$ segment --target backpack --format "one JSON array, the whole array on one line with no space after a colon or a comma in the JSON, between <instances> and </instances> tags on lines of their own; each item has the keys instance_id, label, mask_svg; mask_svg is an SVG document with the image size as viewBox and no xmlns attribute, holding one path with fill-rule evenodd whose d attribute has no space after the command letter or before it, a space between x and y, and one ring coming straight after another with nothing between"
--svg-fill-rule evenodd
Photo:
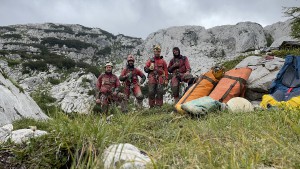
<instances>
[{"instance_id":1,"label":"backpack","mask_svg":"<svg viewBox=\"0 0 300 169\"><path fill-rule=\"evenodd\" d=\"M272 83L269 89L269 92L272 97L278 101L287 101L291 99L292 97L299 96L300 94L300 56L297 56L289 55L287 56L286 56L284 65L278 73L275 80Z\"/></svg>"},{"instance_id":2,"label":"backpack","mask_svg":"<svg viewBox=\"0 0 300 169\"><path fill-rule=\"evenodd\" d=\"M245 68L238 68L232 69L226 72L212 92L208 95L212 98L221 102L227 103L231 98L236 97L243 97L246 89L246 84L249 77L252 71L252 69L248 67L243 67Z\"/></svg>"},{"instance_id":3,"label":"backpack","mask_svg":"<svg viewBox=\"0 0 300 169\"><path fill-rule=\"evenodd\" d=\"M193 100L206 96L208 96L213 89L217 84L219 81L219 80L215 78L212 72L212 69L204 74L198 79L197 79L196 83L191 86L187 91L176 104L175 107L176 110L181 114L185 114L186 112L181 108L181 104Z\"/></svg>"}]
</instances>

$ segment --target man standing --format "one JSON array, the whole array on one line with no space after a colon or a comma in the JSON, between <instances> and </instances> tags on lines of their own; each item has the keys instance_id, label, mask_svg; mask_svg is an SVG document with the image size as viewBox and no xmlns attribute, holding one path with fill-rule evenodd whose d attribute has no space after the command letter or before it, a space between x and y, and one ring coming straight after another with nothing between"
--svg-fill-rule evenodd
<instances>
[{"instance_id":1,"label":"man standing","mask_svg":"<svg viewBox=\"0 0 300 169\"><path fill-rule=\"evenodd\" d=\"M113 102L120 104L123 113L127 111L126 106L124 102L126 96L122 93L119 92L120 82L117 76L112 73L113 66L111 62L107 62L105 65L105 73L100 75L98 78L96 86L99 91L99 94L98 92L96 98L96 103L100 105L102 112L107 113L108 113L109 104Z\"/></svg>"},{"instance_id":2,"label":"man standing","mask_svg":"<svg viewBox=\"0 0 300 169\"><path fill-rule=\"evenodd\" d=\"M163 105L164 85L168 85L168 73L166 61L163 58L163 56L160 56L161 50L160 46L158 45L157 44L154 48L154 57L150 58L146 63L144 70L148 74L148 78L149 100L149 104L150 108L151 108L155 106L159 106L159 107Z\"/></svg>"},{"instance_id":3,"label":"man standing","mask_svg":"<svg viewBox=\"0 0 300 169\"><path fill-rule=\"evenodd\" d=\"M140 84L142 84L145 82L146 78L146 77L142 71L134 67L134 63L135 61L134 56L130 54L127 58L127 64L126 68L122 70L120 77L119 76L120 81L123 81L125 86L124 89L124 93L126 94L127 98L128 101L130 94L131 90L132 91L137 100L139 109L140 108L142 108L142 106L143 96L141 91ZM139 84L138 76L140 76L141 80Z\"/></svg>"},{"instance_id":4,"label":"man standing","mask_svg":"<svg viewBox=\"0 0 300 169\"><path fill-rule=\"evenodd\" d=\"M178 47L174 47L173 50L173 56L174 56L170 61L168 67L168 72L173 74L172 75L171 84L171 88L175 103L177 103L179 100L179 96L180 82L188 82L188 80L192 78L192 75L190 74L191 70L189 62L187 57L180 54L180 50Z\"/></svg>"}]
</instances>

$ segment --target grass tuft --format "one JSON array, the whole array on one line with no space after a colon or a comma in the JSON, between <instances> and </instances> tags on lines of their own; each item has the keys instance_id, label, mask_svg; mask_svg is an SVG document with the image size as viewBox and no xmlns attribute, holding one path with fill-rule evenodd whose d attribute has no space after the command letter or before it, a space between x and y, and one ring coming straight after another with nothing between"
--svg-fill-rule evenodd
<instances>
[{"instance_id":1,"label":"grass tuft","mask_svg":"<svg viewBox=\"0 0 300 169\"><path fill-rule=\"evenodd\" d=\"M107 116L99 114L82 115L76 114L70 115L57 112L50 120L37 122L30 119L21 120L14 123L15 128L26 128L30 125L36 125L38 129L47 130L49 134L40 138L32 139L30 144L15 145L11 143L0 144L0 157L10 156L0 162L0 167L19 167L23 166L27 168L103 168L102 153L109 145L119 143L131 143L147 153L153 159L153 163L148 168L253 168L264 167L287 168L298 168L300 164L300 146L299 141L300 117L299 110L263 111L258 111L251 113L235 113L225 112L211 113L204 117L198 118L192 118L174 113L172 105L165 105L161 108L147 109L126 114L116 111L108 124L106 120Z\"/></svg>"}]
</instances>

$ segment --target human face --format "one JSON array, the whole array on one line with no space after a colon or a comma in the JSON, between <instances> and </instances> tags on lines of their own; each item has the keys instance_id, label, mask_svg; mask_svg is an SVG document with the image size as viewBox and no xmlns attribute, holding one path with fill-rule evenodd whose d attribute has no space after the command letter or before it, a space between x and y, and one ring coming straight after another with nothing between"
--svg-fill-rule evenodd
<instances>
[{"instance_id":1,"label":"human face","mask_svg":"<svg viewBox=\"0 0 300 169\"><path fill-rule=\"evenodd\" d=\"M154 53L155 57L160 57L160 55L161 51L158 50L154 50Z\"/></svg>"},{"instance_id":2,"label":"human face","mask_svg":"<svg viewBox=\"0 0 300 169\"><path fill-rule=\"evenodd\" d=\"M173 54L174 56L178 56L179 55L179 51L177 50L173 50Z\"/></svg>"},{"instance_id":3,"label":"human face","mask_svg":"<svg viewBox=\"0 0 300 169\"><path fill-rule=\"evenodd\" d=\"M109 73L112 72L112 66L106 66L105 71Z\"/></svg>"},{"instance_id":4,"label":"human face","mask_svg":"<svg viewBox=\"0 0 300 169\"><path fill-rule=\"evenodd\" d=\"M129 62L128 60L128 65L133 66L134 64L134 63L131 59Z\"/></svg>"}]
</instances>

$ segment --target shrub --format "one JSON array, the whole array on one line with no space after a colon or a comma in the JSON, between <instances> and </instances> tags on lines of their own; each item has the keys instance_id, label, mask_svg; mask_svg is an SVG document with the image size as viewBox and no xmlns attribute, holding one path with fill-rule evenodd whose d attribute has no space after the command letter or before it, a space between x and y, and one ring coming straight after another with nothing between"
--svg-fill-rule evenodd
<instances>
[{"instance_id":1,"label":"shrub","mask_svg":"<svg viewBox=\"0 0 300 169\"><path fill-rule=\"evenodd\" d=\"M84 83L88 82L86 83L91 83L91 80L85 77L83 79L82 77L82 82Z\"/></svg>"},{"instance_id":2,"label":"shrub","mask_svg":"<svg viewBox=\"0 0 300 169\"><path fill-rule=\"evenodd\" d=\"M112 48L108 46L100 50L95 54L99 55L107 55L111 54L112 49L110 49Z\"/></svg>"},{"instance_id":3,"label":"shrub","mask_svg":"<svg viewBox=\"0 0 300 169\"><path fill-rule=\"evenodd\" d=\"M43 38L42 42L40 43L45 44L49 44L51 46L59 45L57 46L62 47L64 45L65 45L69 48L74 48L78 50L84 49L90 47L95 47L95 46L89 43L87 43L77 40L61 40L56 38L50 37L46 38Z\"/></svg>"},{"instance_id":4,"label":"shrub","mask_svg":"<svg viewBox=\"0 0 300 169\"><path fill-rule=\"evenodd\" d=\"M288 55L291 55L300 56L300 49L294 49L290 50L276 50L271 52L275 55L275 56L283 58Z\"/></svg>"},{"instance_id":5,"label":"shrub","mask_svg":"<svg viewBox=\"0 0 300 169\"><path fill-rule=\"evenodd\" d=\"M76 63L76 66L82 68L86 68L90 67L90 64L88 64L82 61L80 61Z\"/></svg>"},{"instance_id":6,"label":"shrub","mask_svg":"<svg viewBox=\"0 0 300 169\"><path fill-rule=\"evenodd\" d=\"M238 57L232 60L226 61L222 63L222 67L223 66L228 70L232 69L239 63L248 56L238 56Z\"/></svg>"},{"instance_id":7,"label":"shrub","mask_svg":"<svg viewBox=\"0 0 300 169\"><path fill-rule=\"evenodd\" d=\"M267 47L270 47L271 45L274 41L274 40L271 34L265 33L265 35L267 43Z\"/></svg>"},{"instance_id":8,"label":"shrub","mask_svg":"<svg viewBox=\"0 0 300 169\"><path fill-rule=\"evenodd\" d=\"M4 50L0 50L0 55L8 55L10 53L8 51Z\"/></svg>"},{"instance_id":9,"label":"shrub","mask_svg":"<svg viewBox=\"0 0 300 169\"><path fill-rule=\"evenodd\" d=\"M23 65L23 69L27 70L25 69L28 68L32 70L42 71L46 71L48 69L47 66L46 62L44 61L28 61L30 62L26 62L21 65Z\"/></svg>"},{"instance_id":10,"label":"shrub","mask_svg":"<svg viewBox=\"0 0 300 169\"><path fill-rule=\"evenodd\" d=\"M74 34L74 31L71 29L63 29L65 30L57 29L44 29L44 32L47 33L63 33Z\"/></svg>"},{"instance_id":11,"label":"shrub","mask_svg":"<svg viewBox=\"0 0 300 169\"><path fill-rule=\"evenodd\" d=\"M96 92L95 89L90 90L88 91L88 95L95 95Z\"/></svg>"},{"instance_id":12,"label":"shrub","mask_svg":"<svg viewBox=\"0 0 300 169\"><path fill-rule=\"evenodd\" d=\"M2 38L7 39L22 39L22 36L19 34L5 34L1 36Z\"/></svg>"},{"instance_id":13,"label":"shrub","mask_svg":"<svg viewBox=\"0 0 300 169\"><path fill-rule=\"evenodd\" d=\"M56 85L60 83L61 82L60 79L53 78L49 77L51 78L48 78L48 80L52 85Z\"/></svg>"},{"instance_id":14,"label":"shrub","mask_svg":"<svg viewBox=\"0 0 300 169\"><path fill-rule=\"evenodd\" d=\"M19 65L21 62L21 60L16 60L8 59L7 62L8 62L8 66L11 67L17 65Z\"/></svg>"},{"instance_id":15,"label":"shrub","mask_svg":"<svg viewBox=\"0 0 300 169\"><path fill-rule=\"evenodd\" d=\"M62 68L71 69L69 68L74 68L76 64L77 63L73 60L69 58L64 58L62 61Z\"/></svg>"},{"instance_id":16,"label":"shrub","mask_svg":"<svg viewBox=\"0 0 300 169\"><path fill-rule=\"evenodd\" d=\"M4 29L8 31L16 31L16 29L12 27L5 26L1 26L0 29Z\"/></svg>"},{"instance_id":17,"label":"shrub","mask_svg":"<svg viewBox=\"0 0 300 169\"><path fill-rule=\"evenodd\" d=\"M30 37L28 38L32 41L39 41L39 39L35 37Z\"/></svg>"},{"instance_id":18,"label":"shrub","mask_svg":"<svg viewBox=\"0 0 300 169\"><path fill-rule=\"evenodd\" d=\"M85 70L88 74L88 72L93 73L96 77L100 77L99 76L101 73L102 72L104 71L99 70L99 68L95 66L91 66L85 69Z\"/></svg>"},{"instance_id":19,"label":"shrub","mask_svg":"<svg viewBox=\"0 0 300 169\"><path fill-rule=\"evenodd\" d=\"M32 93L32 97L43 111L48 115L50 116L54 114L56 111L57 113L57 107L53 106L55 105L50 105L56 101L56 99L51 96L50 95L47 91L38 91L34 93Z\"/></svg>"}]
</instances>

